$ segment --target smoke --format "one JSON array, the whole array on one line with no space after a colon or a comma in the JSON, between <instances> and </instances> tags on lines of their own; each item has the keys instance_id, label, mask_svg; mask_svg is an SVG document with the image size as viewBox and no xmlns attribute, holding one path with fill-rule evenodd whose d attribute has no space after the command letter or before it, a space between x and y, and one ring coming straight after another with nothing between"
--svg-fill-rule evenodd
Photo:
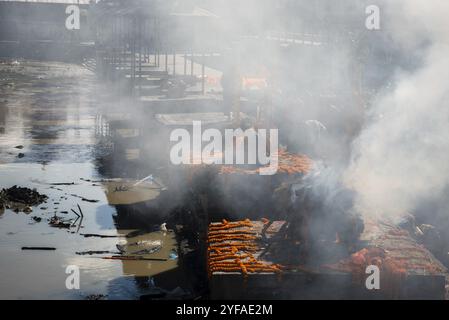
<instances>
[{"instance_id":1,"label":"smoke","mask_svg":"<svg viewBox=\"0 0 449 320\"><path fill-rule=\"evenodd\" d=\"M441 196L449 180L449 110L448 106L449 88L449 23L446 16L449 11L449 2L437 0L427 1L411 0L400 0L388 5L384 11L393 42L400 47L403 53L403 60L414 55L414 61L419 61L419 65L409 69L399 67L395 70L394 85L390 88L385 88L373 103L366 123L360 135L353 144L352 161L345 175L346 184L357 192L357 207L361 213L373 216L385 216L397 221L404 213L411 212L424 200Z\"/></svg>"},{"instance_id":2,"label":"smoke","mask_svg":"<svg viewBox=\"0 0 449 320\"><path fill-rule=\"evenodd\" d=\"M206 52L213 49L220 53L220 60L210 60L208 67L215 68L219 75L226 59L237 60L243 65L242 71L250 76L264 76L268 77L275 112L273 121L279 129L281 143L287 145L291 152L305 153L332 162L341 168L347 165L347 156L351 151L351 162L344 175L345 184L356 192L358 210L362 213L396 218L415 209L423 200L438 195L446 187L449 173L447 157L449 145L447 124L449 109L445 106L449 74L448 23L446 17L449 7L449 3L442 0L419 1L415 0L376 1L381 8L381 31L364 31L365 1L318 1L312 5L307 1L292 2L219 0L215 1L198 0L176 3L180 12L183 7L196 6L209 10L219 18L213 20L214 28L197 28L192 33L192 41ZM364 115L357 97L354 93L358 76L354 61L363 59L363 44L357 43L356 36L362 30L371 35L367 44L383 53L390 51L389 70L375 62L363 67L377 76L375 86L379 93L370 105L364 126L349 151L347 146L359 130ZM152 153L167 154L163 146L151 145ZM220 46L215 47L215 41L221 42ZM186 112L181 108L171 111Z\"/></svg>"}]
</instances>

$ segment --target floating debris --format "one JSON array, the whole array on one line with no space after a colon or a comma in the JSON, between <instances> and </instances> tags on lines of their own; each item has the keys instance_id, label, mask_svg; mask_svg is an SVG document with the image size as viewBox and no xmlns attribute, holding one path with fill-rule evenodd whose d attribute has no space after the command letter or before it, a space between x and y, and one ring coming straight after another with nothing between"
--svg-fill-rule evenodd
<instances>
[{"instance_id":1,"label":"floating debris","mask_svg":"<svg viewBox=\"0 0 449 320\"><path fill-rule=\"evenodd\" d=\"M92 237L106 238L110 238L123 237L120 235L109 235L93 234L80 234L83 236L87 238Z\"/></svg>"},{"instance_id":2,"label":"floating debris","mask_svg":"<svg viewBox=\"0 0 449 320\"><path fill-rule=\"evenodd\" d=\"M63 186L78 185L73 182L61 182L59 183L49 183L50 185L55 186Z\"/></svg>"},{"instance_id":3,"label":"floating debris","mask_svg":"<svg viewBox=\"0 0 449 320\"><path fill-rule=\"evenodd\" d=\"M25 213L30 213L34 210L29 206L28 206L24 208L23 211Z\"/></svg>"},{"instance_id":4,"label":"floating debris","mask_svg":"<svg viewBox=\"0 0 449 320\"><path fill-rule=\"evenodd\" d=\"M48 197L39 193L35 189L31 189L24 187L17 187L16 185L8 189L3 189L0 193L0 199L9 202L13 202L25 204L30 205L37 205L46 201Z\"/></svg>"},{"instance_id":5,"label":"floating debris","mask_svg":"<svg viewBox=\"0 0 449 320\"><path fill-rule=\"evenodd\" d=\"M41 194L34 189L30 189L25 187L17 187L15 184L13 187L6 189L2 189L0 192L0 207L6 207L4 208L15 210L13 211L18 212L21 210L27 213L32 212L32 206L36 206L40 204L45 202L49 198L45 195Z\"/></svg>"},{"instance_id":6,"label":"floating debris","mask_svg":"<svg viewBox=\"0 0 449 320\"><path fill-rule=\"evenodd\" d=\"M50 220L49 225L53 227L64 228L70 228L71 224L72 225L71 221L63 220L62 218L55 215Z\"/></svg>"},{"instance_id":7,"label":"floating debris","mask_svg":"<svg viewBox=\"0 0 449 320\"><path fill-rule=\"evenodd\" d=\"M90 251L76 252L77 255L86 255L103 254L119 254L119 252L107 251L96 251L92 250Z\"/></svg>"},{"instance_id":8,"label":"floating debris","mask_svg":"<svg viewBox=\"0 0 449 320\"><path fill-rule=\"evenodd\" d=\"M118 250L122 253L126 253L132 255L139 255L152 254L158 252L162 249L162 241L160 240L148 241L142 240L144 241L139 241L135 243L129 244L117 244L116 246ZM138 247L134 249L136 250L131 250L130 246L136 246Z\"/></svg>"},{"instance_id":9,"label":"floating debris","mask_svg":"<svg viewBox=\"0 0 449 320\"><path fill-rule=\"evenodd\" d=\"M102 259L117 260L124 260L141 261L168 261L168 259L162 258L148 258L140 256L110 256L108 257L102 257Z\"/></svg>"},{"instance_id":10,"label":"floating debris","mask_svg":"<svg viewBox=\"0 0 449 320\"><path fill-rule=\"evenodd\" d=\"M32 179L30 180L34 183L45 185L50 185L51 187L49 188L52 188L54 186L68 186L79 185L78 183L72 182L50 182L44 181L37 179ZM60 190L61 189L56 189L58 190ZM57 188L53 188L55 189Z\"/></svg>"},{"instance_id":11,"label":"floating debris","mask_svg":"<svg viewBox=\"0 0 449 320\"><path fill-rule=\"evenodd\" d=\"M169 256L169 260L177 260L178 258L178 253L176 252L177 251L173 249L170 253Z\"/></svg>"},{"instance_id":12,"label":"floating debris","mask_svg":"<svg viewBox=\"0 0 449 320\"><path fill-rule=\"evenodd\" d=\"M88 199L78 195L74 194L70 194L71 196L79 198L83 201L88 202L95 203L99 202L99 200L93 199Z\"/></svg>"},{"instance_id":13,"label":"floating debris","mask_svg":"<svg viewBox=\"0 0 449 320\"><path fill-rule=\"evenodd\" d=\"M49 251L53 251L57 249L53 247L23 247L20 249L25 250L36 250Z\"/></svg>"}]
</instances>

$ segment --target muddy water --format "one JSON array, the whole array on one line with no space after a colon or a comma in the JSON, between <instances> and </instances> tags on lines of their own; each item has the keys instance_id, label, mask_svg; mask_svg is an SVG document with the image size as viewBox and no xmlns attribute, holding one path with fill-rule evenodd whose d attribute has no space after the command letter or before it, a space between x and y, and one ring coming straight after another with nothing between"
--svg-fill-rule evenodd
<instances>
[{"instance_id":1,"label":"muddy water","mask_svg":"<svg viewBox=\"0 0 449 320\"><path fill-rule=\"evenodd\" d=\"M78 66L58 63L46 63L26 61L0 63L0 189L17 185L36 189L49 197L47 203L34 207L31 213L16 213L8 209L0 213L0 299L84 299L89 295L103 295L109 299L135 299L144 294L167 289L159 278L178 270L178 262L174 251L176 244L173 233L158 231L146 233L133 238L124 237L130 230L122 230L117 225L118 210L109 201L119 202L131 198L123 195L113 196L114 191L128 191L131 182L124 183L125 189L121 190L120 181L104 182L98 168L98 157L106 152L95 133L99 102L94 75ZM162 250L144 257L168 260L164 261L127 261L101 259L114 254L77 255L76 251L117 251L116 245L126 243L132 244L142 240L159 241L162 245ZM78 266L80 271L80 290L70 290L66 288L66 268L70 265ZM130 193L137 199L150 200L157 196L157 190L153 190L148 182L138 185L137 195ZM47 221L55 214L73 223L71 229L52 228ZM21 251L22 246L56 247L56 251ZM84 237L83 234L116 235L110 238ZM83 213L83 219L78 219L72 210L78 211L78 203ZM41 222L36 222L33 217L41 217Z\"/></svg>"}]
</instances>

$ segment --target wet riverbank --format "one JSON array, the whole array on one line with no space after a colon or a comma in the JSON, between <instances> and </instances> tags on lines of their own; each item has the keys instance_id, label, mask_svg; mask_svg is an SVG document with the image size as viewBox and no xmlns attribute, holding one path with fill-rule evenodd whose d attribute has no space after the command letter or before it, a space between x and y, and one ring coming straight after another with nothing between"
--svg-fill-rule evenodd
<instances>
[{"instance_id":1,"label":"wet riverbank","mask_svg":"<svg viewBox=\"0 0 449 320\"><path fill-rule=\"evenodd\" d=\"M136 186L138 176L113 175L114 170L108 170L104 159L114 157L107 140L99 132L99 120L102 107L109 102L108 93L98 88L94 75L80 66L61 63L7 60L0 63L0 188L8 188L16 185L30 188L48 196L47 202L32 208L32 212L19 212L6 208L0 215L0 299L84 299L91 297L110 299L137 299L144 295L163 296L167 294L184 296L189 294L189 279L185 280L178 256L179 245L174 232L156 229L163 218L148 219L147 225L142 225L142 211L134 208L132 202L138 202L141 193L145 201L155 198L160 194L160 186L150 181L143 182ZM80 255L76 252L96 251L117 252L117 246L137 244L156 243L161 245L159 251L148 256L151 260L131 261L103 259L107 255L93 254ZM80 290L67 290L66 285L66 269L70 264L80 268ZM71 225L67 228L53 228L49 223L54 215ZM56 247L55 251L22 251L23 246L42 247ZM134 237L124 237L132 231L144 227L145 231ZM82 221L74 212L79 212L78 205L83 213ZM125 194L132 187L138 189L136 193ZM85 234L105 235L85 238Z\"/></svg>"}]
</instances>

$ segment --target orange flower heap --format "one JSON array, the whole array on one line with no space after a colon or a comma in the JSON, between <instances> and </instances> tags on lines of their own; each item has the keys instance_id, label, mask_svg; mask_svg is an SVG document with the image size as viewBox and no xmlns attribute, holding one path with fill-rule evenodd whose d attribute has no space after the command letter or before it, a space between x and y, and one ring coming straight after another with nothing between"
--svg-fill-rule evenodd
<instances>
[{"instance_id":1,"label":"orange flower heap","mask_svg":"<svg viewBox=\"0 0 449 320\"><path fill-rule=\"evenodd\" d=\"M313 161L305 155L293 154L288 152L284 149L278 150L278 172L281 173L294 174L298 174L302 173L305 174L311 171L313 165ZM220 169L220 174L248 174L250 175L259 173L259 169L249 170L240 168L236 166L222 166Z\"/></svg>"},{"instance_id":2,"label":"orange flower heap","mask_svg":"<svg viewBox=\"0 0 449 320\"><path fill-rule=\"evenodd\" d=\"M246 276L250 273L258 273L262 272L277 273L281 271L280 266L257 260L253 254L259 249L256 242L257 236L256 232L253 228L252 222L247 219L243 221L229 222L224 219L222 223L212 224L209 227L208 241L209 245L208 252L208 265L210 273L219 272L239 272Z\"/></svg>"}]
</instances>

